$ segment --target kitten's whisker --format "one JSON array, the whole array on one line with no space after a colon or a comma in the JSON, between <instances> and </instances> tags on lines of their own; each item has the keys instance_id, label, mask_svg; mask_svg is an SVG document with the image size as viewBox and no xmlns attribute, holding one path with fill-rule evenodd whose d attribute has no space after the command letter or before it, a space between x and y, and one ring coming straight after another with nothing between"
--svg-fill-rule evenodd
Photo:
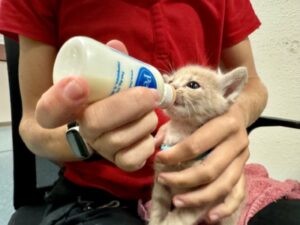
<instances>
[{"instance_id":1,"label":"kitten's whisker","mask_svg":"<svg viewBox=\"0 0 300 225\"><path fill-rule=\"evenodd\" d=\"M211 59L213 59L214 54L217 54L215 52L211 51L207 54L207 55L206 59L204 64L205 64L206 67L210 67L208 66L212 63L210 63Z\"/></svg>"},{"instance_id":2,"label":"kitten's whisker","mask_svg":"<svg viewBox=\"0 0 300 225\"><path fill-rule=\"evenodd\" d=\"M169 67L169 69L172 75L175 71L175 65L174 67L171 60L166 61L168 62L167 67Z\"/></svg>"},{"instance_id":3,"label":"kitten's whisker","mask_svg":"<svg viewBox=\"0 0 300 225\"><path fill-rule=\"evenodd\" d=\"M164 61L166 62L165 66L166 64L165 68L157 67L157 69L163 73L170 75L174 73L176 71L175 66L174 67L171 60L168 60Z\"/></svg>"},{"instance_id":4,"label":"kitten's whisker","mask_svg":"<svg viewBox=\"0 0 300 225\"><path fill-rule=\"evenodd\" d=\"M197 112L197 110L194 105L192 101L189 97L185 97L187 107L185 108L187 109L189 118L192 118L192 115Z\"/></svg>"}]
</instances>

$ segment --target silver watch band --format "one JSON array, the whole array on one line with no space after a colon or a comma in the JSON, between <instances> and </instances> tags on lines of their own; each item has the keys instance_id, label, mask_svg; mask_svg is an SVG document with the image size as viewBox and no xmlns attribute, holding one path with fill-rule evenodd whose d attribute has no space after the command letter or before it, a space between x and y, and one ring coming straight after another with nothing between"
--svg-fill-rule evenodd
<instances>
[{"instance_id":1,"label":"silver watch band","mask_svg":"<svg viewBox=\"0 0 300 225\"><path fill-rule=\"evenodd\" d=\"M86 143L82 137L79 131L79 126L76 122L72 122L68 124L68 128L66 132L66 138L70 148L77 157L82 160L87 159L92 156L93 153L92 152L90 149L90 148Z\"/></svg>"}]
</instances>

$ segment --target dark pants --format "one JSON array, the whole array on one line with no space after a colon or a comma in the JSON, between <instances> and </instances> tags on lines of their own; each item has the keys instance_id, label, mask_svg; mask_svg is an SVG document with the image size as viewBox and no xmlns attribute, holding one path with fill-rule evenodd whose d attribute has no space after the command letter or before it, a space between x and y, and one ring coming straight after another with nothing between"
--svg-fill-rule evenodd
<instances>
[{"instance_id":1,"label":"dark pants","mask_svg":"<svg viewBox=\"0 0 300 225\"><path fill-rule=\"evenodd\" d=\"M109 209L108 208L97 211L97 215L90 216L87 221L80 221L85 219L80 215L72 217L64 218L64 221L55 222L53 220L51 224L78 225L96 225L94 224L101 225L143 225L144 223L131 212L127 210L119 208L115 208ZM47 206L39 206L35 207L23 207L18 210L12 217L8 225L37 225L41 223L46 207Z\"/></svg>"},{"instance_id":2,"label":"dark pants","mask_svg":"<svg viewBox=\"0 0 300 225\"><path fill-rule=\"evenodd\" d=\"M112 196L108 193L93 189L79 187L62 178L61 178L54 187L52 191L46 196L46 201L43 205L22 207L15 212L8 225L96 225L142 225L146 223L137 216L137 203L134 201L123 201ZM293 200L281 199L272 203L257 213L250 221L247 225L300 225L300 200Z\"/></svg>"},{"instance_id":3,"label":"dark pants","mask_svg":"<svg viewBox=\"0 0 300 225\"><path fill-rule=\"evenodd\" d=\"M43 205L35 206L28 206L19 208L14 214L10 220L9 225L96 225L143 225L146 223L137 216L137 202L119 199L106 192L96 189L78 187L70 182L63 178L60 178L45 198L45 202Z\"/></svg>"},{"instance_id":4,"label":"dark pants","mask_svg":"<svg viewBox=\"0 0 300 225\"><path fill-rule=\"evenodd\" d=\"M300 200L295 200L282 199L270 204L260 211L249 221L248 225L300 225Z\"/></svg>"}]
</instances>

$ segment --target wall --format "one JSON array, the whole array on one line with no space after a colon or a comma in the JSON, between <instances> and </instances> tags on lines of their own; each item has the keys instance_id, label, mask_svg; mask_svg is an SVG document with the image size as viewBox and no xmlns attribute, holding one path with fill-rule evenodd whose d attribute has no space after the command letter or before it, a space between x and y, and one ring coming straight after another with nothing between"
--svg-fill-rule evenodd
<instances>
[{"instance_id":1,"label":"wall","mask_svg":"<svg viewBox=\"0 0 300 225\"><path fill-rule=\"evenodd\" d=\"M0 124L2 123L6 123L10 122L10 107L9 98L8 79L7 72L6 63L2 61L0 61ZM2 45L4 44L3 37L4 36L0 35L0 51L4 51L4 49ZM2 59L2 52L0 52L0 55Z\"/></svg>"},{"instance_id":2,"label":"wall","mask_svg":"<svg viewBox=\"0 0 300 225\"><path fill-rule=\"evenodd\" d=\"M0 126L0 182L0 225L6 225L10 217L14 211L13 206L13 169L12 162L13 158L12 151L11 126Z\"/></svg>"},{"instance_id":3,"label":"wall","mask_svg":"<svg viewBox=\"0 0 300 225\"><path fill-rule=\"evenodd\" d=\"M261 28L254 33L251 37L256 64L259 73L269 90L269 99L268 104L263 114L270 116L283 117L293 119L300 121L300 21L300 0L251 0L253 6L262 23ZM261 128L250 136L251 144L251 153L250 162L260 162L265 165L273 177L280 179L284 179L288 177L300 180L300 130L295 130L280 128Z\"/></svg>"},{"instance_id":4,"label":"wall","mask_svg":"<svg viewBox=\"0 0 300 225\"><path fill-rule=\"evenodd\" d=\"M9 93L8 84L8 80L6 64L4 61L0 61L0 163L0 170L1 174L0 179L0 224L7 224L8 220L13 212L14 212L12 198L13 200L13 190L12 192L13 183L12 152L12 144L11 133L10 120L11 122L10 113ZM3 46L3 38L0 34L0 51L4 51ZM0 60L3 60L3 52L0 52Z\"/></svg>"}]
</instances>

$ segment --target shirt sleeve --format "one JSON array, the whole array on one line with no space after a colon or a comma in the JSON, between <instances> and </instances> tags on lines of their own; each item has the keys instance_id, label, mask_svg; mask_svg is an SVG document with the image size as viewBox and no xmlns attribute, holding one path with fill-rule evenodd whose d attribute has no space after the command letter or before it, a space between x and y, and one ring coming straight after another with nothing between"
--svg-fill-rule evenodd
<instances>
[{"instance_id":1,"label":"shirt sleeve","mask_svg":"<svg viewBox=\"0 0 300 225\"><path fill-rule=\"evenodd\" d=\"M248 36L261 25L260 21L255 13L251 4L250 0L226 0L225 16L224 21L223 45L223 48L230 47L238 43L244 39Z\"/></svg>"},{"instance_id":2,"label":"shirt sleeve","mask_svg":"<svg viewBox=\"0 0 300 225\"><path fill-rule=\"evenodd\" d=\"M0 0L0 32L9 37L18 40L18 35L22 35L33 39L39 41L52 45L57 45L57 31L56 26L56 1L54 0Z\"/></svg>"}]
</instances>

